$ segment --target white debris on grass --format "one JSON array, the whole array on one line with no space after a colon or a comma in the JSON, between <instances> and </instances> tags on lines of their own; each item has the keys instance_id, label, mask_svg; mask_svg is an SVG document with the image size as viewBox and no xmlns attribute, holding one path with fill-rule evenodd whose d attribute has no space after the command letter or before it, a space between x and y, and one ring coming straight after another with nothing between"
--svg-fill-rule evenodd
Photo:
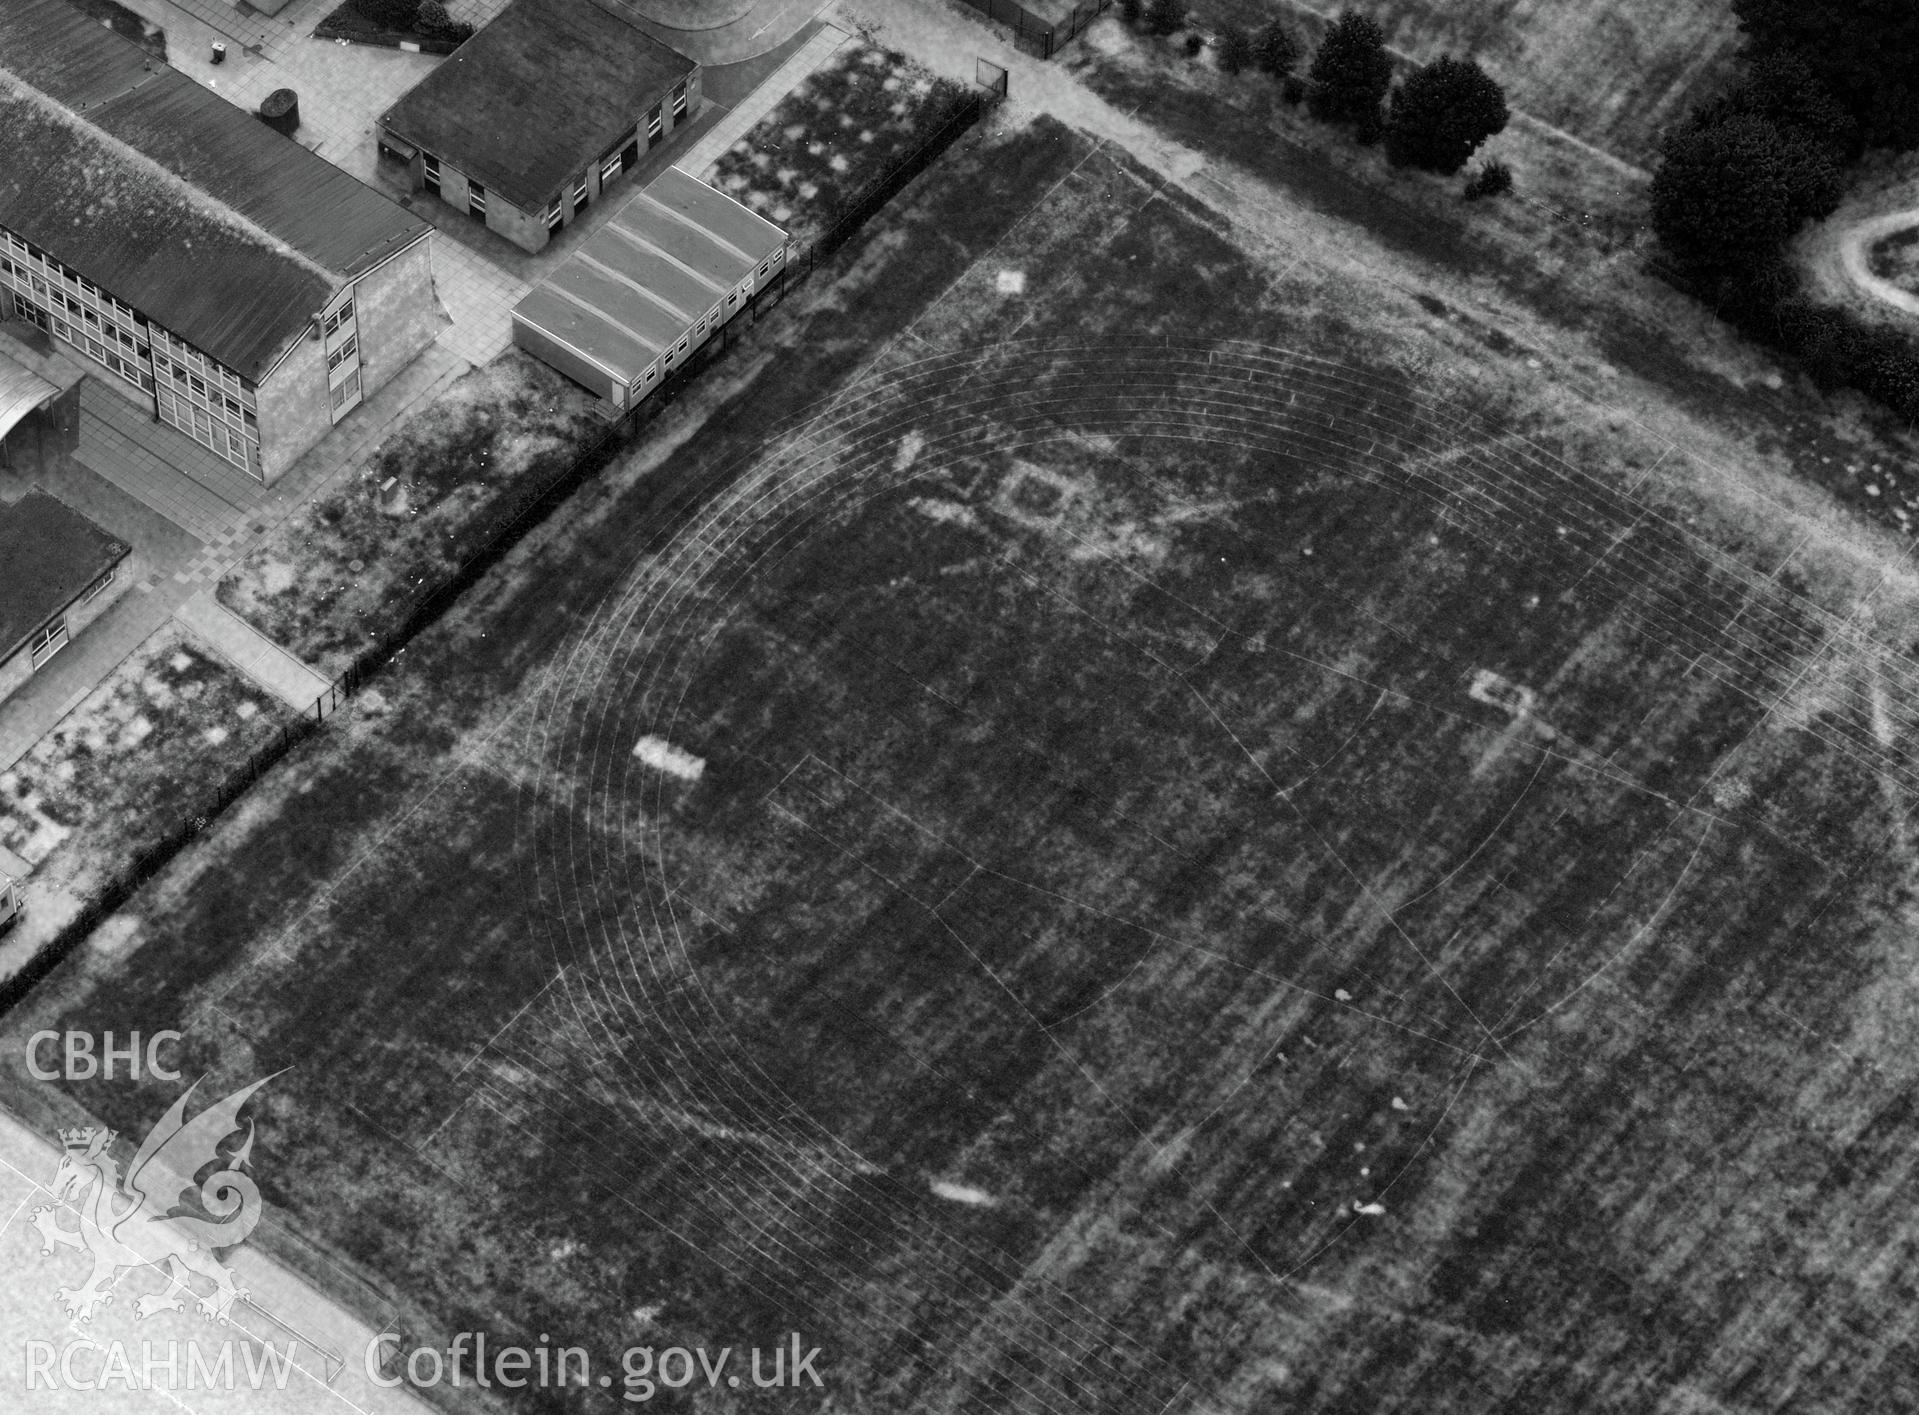
<instances>
[{"instance_id":1,"label":"white debris on grass","mask_svg":"<svg viewBox=\"0 0 1919 1415\"><path fill-rule=\"evenodd\" d=\"M235 709L237 715L243 720L250 720L259 713L259 705L250 699L241 701Z\"/></svg>"},{"instance_id":2,"label":"white debris on grass","mask_svg":"<svg viewBox=\"0 0 1919 1415\"><path fill-rule=\"evenodd\" d=\"M1353 1204L1353 1211L1357 1214L1369 1216L1383 1216L1386 1212L1384 1206L1376 1202L1362 1204L1356 1199Z\"/></svg>"},{"instance_id":3,"label":"white debris on grass","mask_svg":"<svg viewBox=\"0 0 1919 1415\"><path fill-rule=\"evenodd\" d=\"M674 746L659 736L647 735L638 740L633 750L633 755L649 766L684 780L692 781L700 779L706 763L703 759Z\"/></svg>"},{"instance_id":4,"label":"white debris on grass","mask_svg":"<svg viewBox=\"0 0 1919 1415\"><path fill-rule=\"evenodd\" d=\"M907 504L913 509L938 522L976 528L980 522L972 508L963 504L936 498L921 497L911 499Z\"/></svg>"},{"instance_id":5,"label":"white debris on grass","mask_svg":"<svg viewBox=\"0 0 1919 1415\"><path fill-rule=\"evenodd\" d=\"M997 1203L990 1194L976 1187L939 1180L932 1180L929 1187L935 1195L944 1199L973 1206L993 1206Z\"/></svg>"},{"instance_id":6,"label":"white debris on grass","mask_svg":"<svg viewBox=\"0 0 1919 1415\"><path fill-rule=\"evenodd\" d=\"M912 467L924 445L924 434L917 429L909 429L901 438L896 454L893 468L894 474L902 474Z\"/></svg>"},{"instance_id":7,"label":"white debris on grass","mask_svg":"<svg viewBox=\"0 0 1919 1415\"><path fill-rule=\"evenodd\" d=\"M1396 1111L1403 1112L1410 1110L1408 1104L1400 1097L1396 1095L1391 1100L1391 1108Z\"/></svg>"},{"instance_id":8,"label":"white debris on grass","mask_svg":"<svg viewBox=\"0 0 1919 1415\"><path fill-rule=\"evenodd\" d=\"M1026 276L1023 270L1002 269L996 274L995 285L998 293L1004 295L1022 295L1026 288Z\"/></svg>"},{"instance_id":9,"label":"white debris on grass","mask_svg":"<svg viewBox=\"0 0 1919 1415\"><path fill-rule=\"evenodd\" d=\"M1343 1003L1352 1001L1352 994L1343 988L1335 989L1334 995L1335 999Z\"/></svg>"},{"instance_id":10,"label":"white debris on grass","mask_svg":"<svg viewBox=\"0 0 1919 1415\"><path fill-rule=\"evenodd\" d=\"M203 739L208 745L219 746L227 740L230 734L227 728L217 725L204 730Z\"/></svg>"},{"instance_id":11,"label":"white debris on grass","mask_svg":"<svg viewBox=\"0 0 1919 1415\"><path fill-rule=\"evenodd\" d=\"M170 666L175 673L183 673L189 670L196 661L192 656L184 652L176 652L168 660Z\"/></svg>"}]
</instances>

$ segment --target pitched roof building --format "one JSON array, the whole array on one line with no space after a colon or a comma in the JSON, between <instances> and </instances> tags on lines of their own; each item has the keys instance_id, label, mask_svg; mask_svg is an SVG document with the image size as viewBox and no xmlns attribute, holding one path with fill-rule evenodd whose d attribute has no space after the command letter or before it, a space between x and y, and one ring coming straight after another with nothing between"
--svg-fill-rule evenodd
<instances>
[{"instance_id":1,"label":"pitched roof building","mask_svg":"<svg viewBox=\"0 0 1919 1415\"><path fill-rule=\"evenodd\" d=\"M610 412L622 411L644 397L785 267L786 237L780 228L679 168L669 168L624 205L514 307L514 341L605 399Z\"/></svg>"},{"instance_id":2,"label":"pitched roof building","mask_svg":"<svg viewBox=\"0 0 1919 1415\"><path fill-rule=\"evenodd\" d=\"M7 159L0 167L0 286L16 317L34 322L114 375L114 384L155 404L155 414L268 480L418 349L421 328L437 329L426 261L429 224L60 0L7 0L0 8L0 131L7 135ZM399 264L431 308L410 310L387 322L398 343L382 351L379 369L358 352L308 379L307 398L269 399L261 395L305 347L320 320L352 301L353 290Z\"/></svg>"}]
</instances>

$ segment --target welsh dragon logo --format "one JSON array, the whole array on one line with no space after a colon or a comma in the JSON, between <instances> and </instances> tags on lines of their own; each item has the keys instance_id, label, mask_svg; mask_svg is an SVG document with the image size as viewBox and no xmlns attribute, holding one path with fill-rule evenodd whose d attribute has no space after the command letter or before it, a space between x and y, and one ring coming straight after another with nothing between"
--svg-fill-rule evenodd
<instances>
[{"instance_id":1,"label":"welsh dragon logo","mask_svg":"<svg viewBox=\"0 0 1919 1415\"><path fill-rule=\"evenodd\" d=\"M140 1296L135 1305L137 1318L185 1308L182 1294L195 1298L202 1316L226 1324L234 1303L249 1296L215 1252L242 1244L259 1222L262 1205L255 1182L245 1173L253 1143L253 1123L245 1122L245 1140L227 1156L220 1153L220 1146L241 1129L238 1112L270 1076L207 1106L189 1122L184 1114L197 1082L179 1097L143 1140L122 1180L110 1147L118 1132L95 1126L59 1132L65 1150L51 1187L55 1203L34 1208L32 1222L42 1236L44 1258L61 1246L87 1249L95 1263L90 1277L79 1289L61 1288L56 1296L71 1317L88 1322L97 1307L113 1302L111 1288L121 1273L148 1266L165 1271L169 1280L164 1292ZM78 1229L60 1228L59 1214L70 1210L78 1215ZM202 1295L190 1282L194 1275L214 1283L213 1293ZM218 1168L196 1185L193 1178L211 1164Z\"/></svg>"}]
</instances>

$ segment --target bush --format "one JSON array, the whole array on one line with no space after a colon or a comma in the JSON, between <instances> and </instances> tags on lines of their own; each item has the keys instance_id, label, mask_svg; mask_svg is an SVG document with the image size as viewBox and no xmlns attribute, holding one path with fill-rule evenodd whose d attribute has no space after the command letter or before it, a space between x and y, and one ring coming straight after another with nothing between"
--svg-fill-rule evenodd
<instances>
[{"instance_id":1,"label":"bush","mask_svg":"<svg viewBox=\"0 0 1919 1415\"><path fill-rule=\"evenodd\" d=\"M1287 28L1277 19L1263 27L1253 39L1253 63L1263 72L1280 78L1290 75L1301 57L1302 52L1298 43Z\"/></svg>"},{"instance_id":2,"label":"bush","mask_svg":"<svg viewBox=\"0 0 1919 1415\"><path fill-rule=\"evenodd\" d=\"M1149 0L1145 13L1146 29L1153 34L1163 36L1170 35L1181 29L1185 23L1184 0Z\"/></svg>"},{"instance_id":3,"label":"bush","mask_svg":"<svg viewBox=\"0 0 1919 1415\"><path fill-rule=\"evenodd\" d=\"M1856 123L1867 143L1904 149L1919 146L1919 7L1901 0L1733 0L1732 8L1746 36L1752 58L1788 57L1802 63Z\"/></svg>"},{"instance_id":4,"label":"bush","mask_svg":"<svg viewBox=\"0 0 1919 1415\"><path fill-rule=\"evenodd\" d=\"M1290 106L1296 106L1304 100L1307 91L1305 81L1296 75L1287 75L1283 80L1281 87L1281 97L1283 102Z\"/></svg>"},{"instance_id":5,"label":"bush","mask_svg":"<svg viewBox=\"0 0 1919 1415\"><path fill-rule=\"evenodd\" d=\"M1252 39L1243 28L1235 25L1227 25L1220 30L1216 42L1216 63L1221 72L1236 76L1250 66L1254 59L1254 48Z\"/></svg>"},{"instance_id":6,"label":"bush","mask_svg":"<svg viewBox=\"0 0 1919 1415\"><path fill-rule=\"evenodd\" d=\"M1503 130L1511 116L1501 88L1476 62L1445 57L1416 69L1393 94L1386 132L1388 158L1396 165L1409 165L1447 175L1460 171L1483 141Z\"/></svg>"},{"instance_id":7,"label":"bush","mask_svg":"<svg viewBox=\"0 0 1919 1415\"><path fill-rule=\"evenodd\" d=\"M1465 185L1464 194L1467 200L1474 200L1502 195L1512 190L1514 183L1513 173L1507 165L1497 160L1488 160Z\"/></svg>"},{"instance_id":8,"label":"bush","mask_svg":"<svg viewBox=\"0 0 1919 1415\"><path fill-rule=\"evenodd\" d=\"M1184 42L1184 48L1186 55L1190 58L1196 58L1202 53L1206 42L1204 36L1198 33L1189 33Z\"/></svg>"},{"instance_id":9,"label":"bush","mask_svg":"<svg viewBox=\"0 0 1919 1415\"><path fill-rule=\"evenodd\" d=\"M1309 112L1322 121L1349 122L1362 125L1361 141L1377 140L1383 131L1380 109L1392 82L1393 64L1385 49L1382 29L1372 18L1348 11L1328 30L1315 55L1309 74L1311 85L1308 95Z\"/></svg>"},{"instance_id":10,"label":"bush","mask_svg":"<svg viewBox=\"0 0 1919 1415\"><path fill-rule=\"evenodd\" d=\"M1137 28L1141 24L1144 8L1143 0L1122 0L1120 11L1122 20L1130 26Z\"/></svg>"},{"instance_id":11,"label":"bush","mask_svg":"<svg viewBox=\"0 0 1919 1415\"><path fill-rule=\"evenodd\" d=\"M408 31L412 30L416 22L420 6L420 0L355 0L356 7L367 20L386 29Z\"/></svg>"}]
</instances>

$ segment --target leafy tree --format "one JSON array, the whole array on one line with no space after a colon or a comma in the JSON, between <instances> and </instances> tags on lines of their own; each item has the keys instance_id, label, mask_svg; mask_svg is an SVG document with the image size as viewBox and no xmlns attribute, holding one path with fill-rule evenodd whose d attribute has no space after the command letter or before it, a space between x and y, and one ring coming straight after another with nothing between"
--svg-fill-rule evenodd
<instances>
[{"instance_id":1,"label":"leafy tree","mask_svg":"<svg viewBox=\"0 0 1919 1415\"><path fill-rule=\"evenodd\" d=\"M1415 70L1393 94L1385 134L1388 159L1397 165L1409 165L1449 175L1460 171L1481 143L1504 128L1511 117L1501 87L1475 62L1446 56Z\"/></svg>"},{"instance_id":2,"label":"leafy tree","mask_svg":"<svg viewBox=\"0 0 1919 1415\"><path fill-rule=\"evenodd\" d=\"M1465 185L1464 195L1468 201L1501 195L1510 191L1514 184L1514 175L1509 166L1497 160L1488 160Z\"/></svg>"},{"instance_id":3,"label":"leafy tree","mask_svg":"<svg viewBox=\"0 0 1919 1415\"><path fill-rule=\"evenodd\" d=\"M1121 7L1121 17L1126 24L1133 27L1138 27L1142 21L1144 6L1144 0L1122 0Z\"/></svg>"},{"instance_id":4,"label":"leafy tree","mask_svg":"<svg viewBox=\"0 0 1919 1415\"><path fill-rule=\"evenodd\" d=\"M1254 62L1253 41L1244 29L1235 25L1227 25L1219 31L1216 42L1216 64L1222 72L1232 75L1240 74Z\"/></svg>"},{"instance_id":5,"label":"leafy tree","mask_svg":"<svg viewBox=\"0 0 1919 1415\"><path fill-rule=\"evenodd\" d=\"M1302 56L1302 51L1296 39L1281 21L1274 20L1260 29L1253 41L1253 61L1262 72L1278 77L1290 75Z\"/></svg>"},{"instance_id":6,"label":"leafy tree","mask_svg":"<svg viewBox=\"0 0 1919 1415\"><path fill-rule=\"evenodd\" d=\"M413 29L420 6L420 0L356 0L356 8L370 21L391 30L409 31Z\"/></svg>"},{"instance_id":7,"label":"leafy tree","mask_svg":"<svg viewBox=\"0 0 1919 1415\"><path fill-rule=\"evenodd\" d=\"M1919 146L1919 5L1900 0L1733 0L1733 9L1748 40L1749 56L1755 60L1786 56L1801 61L1833 97L1858 122L1867 143L1905 148Z\"/></svg>"},{"instance_id":8,"label":"leafy tree","mask_svg":"<svg viewBox=\"0 0 1919 1415\"><path fill-rule=\"evenodd\" d=\"M1170 35L1181 29L1185 23L1184 0L1149 0L1145 14L1146 26L1149 32L1156 35Z\"/></svg>"},{"instance_id":9,"label":"leafy tree","mask_svg":"<svg viewBox=\"0 0 1919 1415\"><path fill-rule=\"evenodd\" d=\"M1762 117L1784 130L1796 131L1826 149L1836 161L1850 162L1862 155L1863 139L1859 122L1842 107L1803 61L1793 55L1771 55L1751 62L1739 82L1726 94L1694 110L1688 122L1695 127L1713 127L1741 114Z\"/></svg>"},{"instance_id":10,"label":"leafy tree","mask_svg":"<svg viewBox=\"0 0 1919 1415\"><path fill-rule=\"evenodd\" d=\"M1352 122L1365 127L1369 121L1376 125L1382 104L1391 85L1393 63L1385 48L1383 32L1375 20L1350 11L1343 13L1322 39L1309 71L1308 107L1313 116L1325 121Z\"/></svg>"},{"instance_id":11,"label":"leafy tree","mask_svg":"<svg viewBox=\"0 0 1919 1415\"><path fill-rule=\"evenodd\" d=\"M1651 191L1652 223L1662 242L1688 269L1705 274L1754 269L1773 257L1806 219L1830 214L1842 191L1838 171L1816 144L1786 132L1764 119L1743 113L1713 127L1683 129L1668 140Z\"/></svg>"}]
</instances>

